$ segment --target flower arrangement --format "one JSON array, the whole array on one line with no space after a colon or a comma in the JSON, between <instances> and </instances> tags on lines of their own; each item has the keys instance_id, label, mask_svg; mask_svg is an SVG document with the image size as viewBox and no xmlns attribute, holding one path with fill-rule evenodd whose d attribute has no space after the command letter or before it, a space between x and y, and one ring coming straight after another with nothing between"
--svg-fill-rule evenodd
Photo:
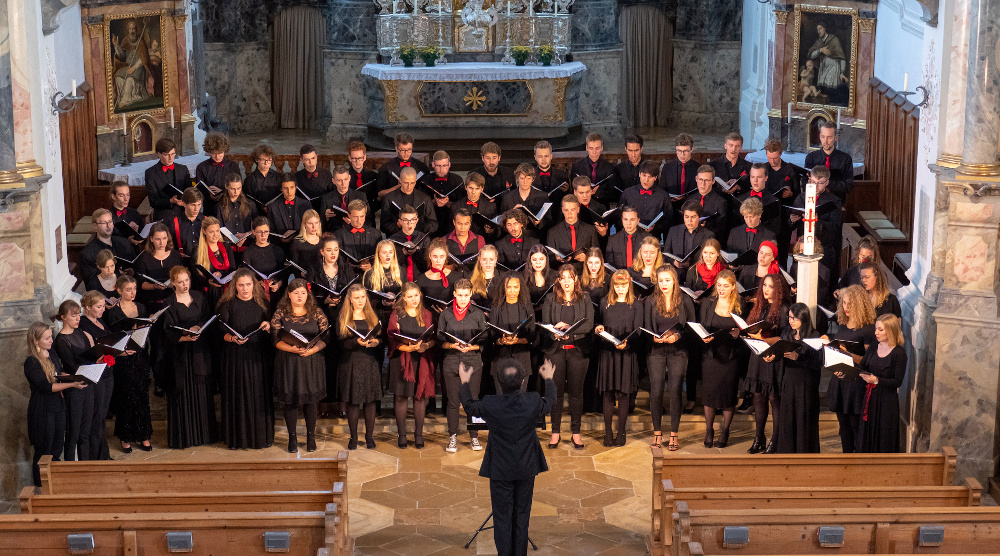
<instances>
[{"instance_id":1,"label":"flower arrangement","mask_svg":"<svg viewBox=\"0 0 1000 556\"><path fill-rule=\"evenodd\" d=\"M544 66L550 66L553 59L555 55L555 51L554 47L550 44L542 44L538 49L537 57L540 63Z\"/></svg>"},{"instance_id":2,"label":"flower arrangement","mask_svg":"<svg viewBox=\"0 0 1000 556\"><path fill-rule=\"evenodd\" d=\"M419 50L419 54L427 67L433 67L437 59L441 58L443 52L441 48L434 46L425 46Z\"/></svg>"},{"instance_id":3,"label":"flower arrangement","mask_svg":"<svg viewBox=\"0 0 1000 556\"><path fill-rule=\"evenodd\" d=\"M399 51L399 57L403 62L405 67L412 67L415 59L417 55L417 49L410 45L402 46Z\"/></svg>"},{"instance_id":4,"label":"flower arrangement","mask_svg":"<svg viewBox=\"0 0 1000 556\"><path fill-rule=\"evenodd\" d=\"M519 66L523 66L526 62L530 56L531 52L530 48L526 46L513 46L511 49L511 55L515 62L515 65Z\"/></svg>"}]
</instances>

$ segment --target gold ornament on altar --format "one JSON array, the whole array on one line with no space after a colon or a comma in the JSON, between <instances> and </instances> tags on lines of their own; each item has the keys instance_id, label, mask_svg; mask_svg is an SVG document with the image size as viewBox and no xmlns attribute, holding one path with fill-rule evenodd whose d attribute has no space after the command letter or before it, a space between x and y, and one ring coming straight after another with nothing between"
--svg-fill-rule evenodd
<instances>
[{"instance_id":1,"label":"gold ornament on altar","mask_svg":"<svg viewBox=\"0 0 1000 556\"><path fill-rule=\"evenodd\" d=\"M485 102L486 98L484 92L479 90L478 87L474 87L470 90L469 90L463 100L467 106L471 106L472 110L478 110L479 106Z\"/></svg>"}]
</instances>

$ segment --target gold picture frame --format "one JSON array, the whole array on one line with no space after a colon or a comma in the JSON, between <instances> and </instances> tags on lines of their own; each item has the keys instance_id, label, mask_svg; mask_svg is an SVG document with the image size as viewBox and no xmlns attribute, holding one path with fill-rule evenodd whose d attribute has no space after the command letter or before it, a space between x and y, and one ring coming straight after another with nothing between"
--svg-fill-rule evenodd
<instances>
[{"instance_id":1,"label":"gold picture frame","mask_svg":"<svg viewBox=\"0 0 1000 556\"><path fill-rule=\"evenodd\" d=\"M858 72L859 12L854 8L849 8L795 4L794 48L794 66L791 71L791 87L794 97L794 110L806 110L824 108L836 113L839 108L842 115L853 116L856 110Z\"/></svg>"},{"instance_id":2,"label":"gold picture frame","mask_svg":"<svg viewBox=\"0 0 1000 556\"><path fill-rule=\"evenodd\" d=\"M110 15L105 16L103 24L103 41L108 107L108 120L112 121L123 114L141 113L161 116L169 105L168 66L169 56L165 56L165 39L168 35L167 22L168 16L164 10Z\"/></svg>"}]
</instances>

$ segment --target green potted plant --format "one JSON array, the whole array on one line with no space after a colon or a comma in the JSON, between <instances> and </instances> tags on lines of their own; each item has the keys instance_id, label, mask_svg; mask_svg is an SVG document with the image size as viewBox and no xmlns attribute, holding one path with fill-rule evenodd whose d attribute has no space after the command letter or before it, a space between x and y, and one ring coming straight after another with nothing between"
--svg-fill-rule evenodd
<instances>
[{"instance_id":1,"label":"green potted plant","mask_svg":"<svg viewBox=\"0 0 1000 556\"><path fill-rule=\"evenodd\" d=\"M537 55L537 58L542 65L543 66L550 66L553 59L555 55L555 50L553 46L549 44L544 44L539 47Z\"/></svg>"},{"instance_id":2,"label":"green potted plant","mask_svg":"<svg viewBox=\"0 0 1000 556\"><path fill-rule=\"evenodd\" d=\"M412 67L415 59L417 55L417 49L412 46L402 46L399 51L399 57L403 62L405 67Z\"/></svg>"},{"instance_id":3,"label":"green potted plant","mask_svg":"<svg viewBox=\"0 0 1000 556\"><path fill-rule=\"evenodd\" d=\"M529 57L531 53L531 49L526 46L515 46L511 48L511 55L515 62L515 65L520 66L524 66Z\"/></svg>"},{"instance_id":4,"label":"green potted plant","mask_svg":"<svg viewBox=\"0 0 1000 556\"><path fill-rule=\"evenodd\" d=\"M432 67L435 65L435 61L441 57L443 53L440 48L433 46L426 46L421 48L419 52L420 56L427 67Z\"/></svg>"}]
</instances>

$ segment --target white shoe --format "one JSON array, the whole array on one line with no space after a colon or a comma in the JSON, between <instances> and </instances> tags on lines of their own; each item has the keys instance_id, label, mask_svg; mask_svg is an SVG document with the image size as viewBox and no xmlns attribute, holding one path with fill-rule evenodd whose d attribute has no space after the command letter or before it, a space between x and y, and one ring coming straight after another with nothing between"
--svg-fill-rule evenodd
<instances>
[{"instance_id":1,"label":"white shoe","mask_svg":"<svg viewBox=\"0 0 1000 556\"><path fill-rule=\"evenodd\" d=\"M452 453L457 452L458 445L457 444L457 435L451 435L449 443L445 449L447 453L448 452Z\"/></svg>"},{"instance_id":2,"label":"white shoe","mask_svg":"<svg viewBox=\"0 0 1000 556\"><path fill-rule=\"evenodd\" d=\"M481 451L483 448L478 438L472 438L471 441L471 446L472 450L477 451Z\"/></svg>"}]
</instances>

